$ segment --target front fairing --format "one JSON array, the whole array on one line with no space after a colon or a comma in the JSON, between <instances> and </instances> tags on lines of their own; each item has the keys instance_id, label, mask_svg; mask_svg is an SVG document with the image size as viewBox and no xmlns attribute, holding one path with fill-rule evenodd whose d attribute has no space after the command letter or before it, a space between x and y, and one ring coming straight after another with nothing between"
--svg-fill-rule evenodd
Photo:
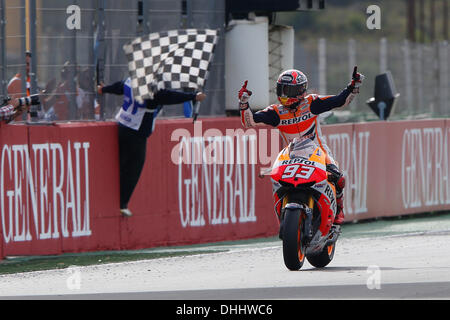
<instances>
[{"instance_id":1,"label":"front fairing","mask_svg":"<svg viewBox=\"0 0 450 320\"><path fill-rule=\"evenodd\" d=\"M294 139L287 147L282 150L278 156L276 161L273 166L271 175L274 180L282 184L287 184L295 186L302 184L307 184L312 185L327 179L326 166L326 153L315 143L310 139Z\"/></svg>"}]
</instances>

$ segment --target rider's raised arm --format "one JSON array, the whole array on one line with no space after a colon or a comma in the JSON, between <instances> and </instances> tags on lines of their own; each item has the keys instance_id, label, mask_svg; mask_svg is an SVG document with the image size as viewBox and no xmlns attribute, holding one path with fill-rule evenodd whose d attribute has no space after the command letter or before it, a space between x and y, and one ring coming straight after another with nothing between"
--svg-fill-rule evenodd
<instances>
[{"instance_id":1,"label":"rider's raised arm","mask_svg":"<svg viewBox=\"0 0 450 320\"><path fill-rule=\"evenodd\" d=\"M266 124L275 127L280 123L280 119L276 111L270 106L262 110L257 112L253 112L249 107L247 102L247 106L240 105L241 121L242 125L246 128L257 126L259 124Z\"/></svg>"},{"instance_id":2,"label":"rider's raised arm","mask_svg":"<svg viewBox=\"0 0 450 320\"><path fill-rule=\"evenodd\" d=\"M241 114L241 121L242 125L246 128L257 126L259 124L265 124L270 125L275 127L280 123L280 119L276 111L270 106L258 112L254 112L250 109L248 101L253 92L247 89L247 85L248 81L245 81L243 85L238 94L240 114Z\"/></svg>"},{"instance_id":3,"label":"rider's raised arm","mask_svg":"<svg viewBox=\"0 0 450 320\"><path fill-rule=\"evenodd\" d=\"M353 72L351 81L348 85L339 95L323 96L314 95L313 100L310 106L310 111L314 114L318 114L329 111L332 109L344 106L350 104L353 99L355 95L359 93L359 88L363 81L365 77L361 74L357 72L357 66L355 66Z\"/></svg>"},{"instance_id":4,"label":"rider's raised arm","mask_svg":"<svg viewBox=\"0 0 450 320\"><path fill-rule=\"evenodd\" d=\"M338 95L334 95L324 96L314 95L313 100L310 106L311 113L316 114L320 114L342 106L346 105L347 99L351 92L350 88L346 88Z\"/></svg>"}]
</instances>

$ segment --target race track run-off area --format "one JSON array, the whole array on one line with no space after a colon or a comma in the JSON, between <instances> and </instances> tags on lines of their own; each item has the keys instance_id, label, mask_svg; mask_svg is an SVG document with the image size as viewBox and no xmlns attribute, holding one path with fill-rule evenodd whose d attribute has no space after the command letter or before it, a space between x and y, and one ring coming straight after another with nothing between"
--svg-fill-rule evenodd
<instances>
[{"instance_id":1,"label":"race track run-off area","mask_svg":"<svg viewBox=\"0 0 450 320\"><path fill-rule=\"evenodd\" d=\"M274 238L268 241L223 246L217 252L130 262L80 267L56 270L32 272L0 276L0 294L2 298L115 299L178 299L183 300L248 299L450 299L450 231L446 229L427 231L398 233L390 235L377 234L360 237L349 232L350 236L343 235L338 242L334 259L325 269L315 269L307 261L300 271L288 271L283 262L281 242ZM361 227L370 230L370 224Z\"/></svg>"}]
</instances>

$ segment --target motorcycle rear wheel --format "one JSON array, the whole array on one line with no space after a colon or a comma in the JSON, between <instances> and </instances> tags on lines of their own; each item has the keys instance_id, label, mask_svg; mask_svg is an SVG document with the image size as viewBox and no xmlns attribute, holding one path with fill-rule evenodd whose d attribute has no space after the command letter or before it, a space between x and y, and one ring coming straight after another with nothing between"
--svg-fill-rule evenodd
<instances>
[{"instance_id":1,"label":"motorcycle rear wheel","mask_svg":"<svg viewBox=\"0 0 450 320\"><path fill-rule=\"evenodd\" d=\"M322 268L328 265L332 260L334 256L335 248L336 244L334 243L324 247L322 251L319 254L307 256L307 259L309 263L313 266L317 268Z\"/></svg>"},{"instance_id":2,"label":"motorcycle rear wheel","mask_svg":"<svg viewBox=\"0 0 450 320\"><path fill-rule=\"evenodd\" d=\"M299 270L302 266L304 262L305 258L305 249L302 243L302 235L304 219L303 219L301 214L301 210L296 208L297 209L286 209L284 217L282 236L283 242L283 254L284 262L286 266L289 270L294 271Z\"/></svg>"}]
</instances>

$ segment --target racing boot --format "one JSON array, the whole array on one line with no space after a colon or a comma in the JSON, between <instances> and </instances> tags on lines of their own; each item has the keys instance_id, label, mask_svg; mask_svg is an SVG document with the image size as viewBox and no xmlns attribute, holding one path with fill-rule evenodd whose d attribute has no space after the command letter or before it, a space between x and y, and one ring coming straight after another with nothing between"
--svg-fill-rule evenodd
<instances>
[{"instance_id":1,"label":"racing boot","mask_svg":"<svg viewBox=\"0 0 450 320\"><path fill-rule=\"evenodd\" d=\"M345 178L343 174L339 170L336 165L332 164L327 164L326 168L328 173L329 173L328 177L328 181L334 183L336 190L337 213L334 220L333 225L340 225L344 222L343 201L343 190L345 186Z\"/></svg>"},{"instance_id":2,"label":"racing boot","mask_svg":"<svg viewBox=\"0 0 450 320\"><path fill-rule=\"evenodd\" d=\"M344 221L343 202L343 190L341 189L339 193L337 189L337 213L334 220L333 224L336 225L341 225Z\"/></svg>"}]
</instances>

